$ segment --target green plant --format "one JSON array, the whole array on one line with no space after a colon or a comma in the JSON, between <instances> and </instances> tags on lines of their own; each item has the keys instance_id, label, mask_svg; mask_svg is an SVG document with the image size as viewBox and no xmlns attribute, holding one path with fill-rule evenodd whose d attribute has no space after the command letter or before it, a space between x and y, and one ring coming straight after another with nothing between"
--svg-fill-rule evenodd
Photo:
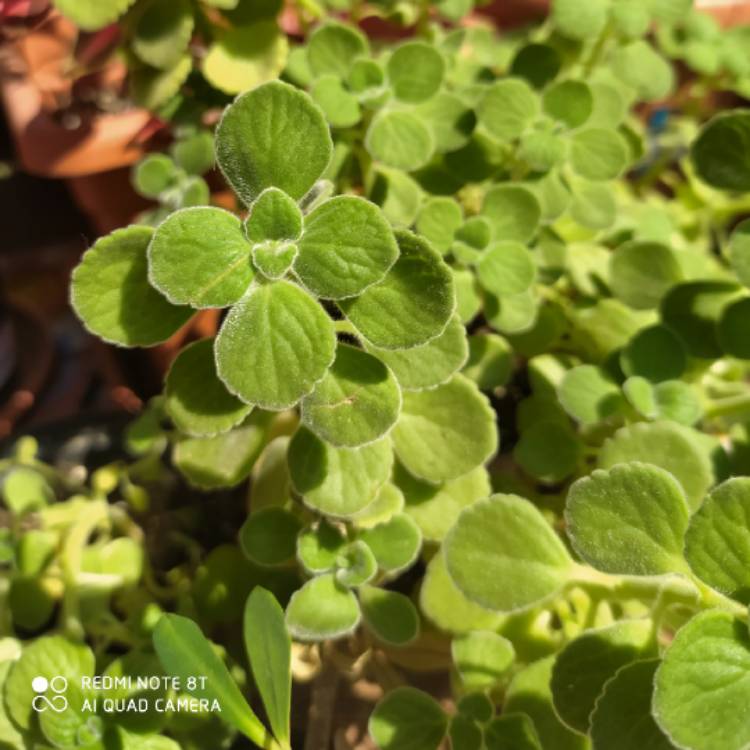
<instances>
[{"instance_id":1,"label":"green plant","mask_svg":"<svg viewBox=\"0 0 750 750\"><path fill-rule=\"evenodd\" d=\"M218 335L185 346L167 373L163 395L153 399L126 435L138 476L173 480L170 465L193 487L214 493L202 504L192 498L176 513L188 559L165 571L164 616L153 631L155 651L168 677L211 676L194 695L223 704L222 716L206 718L193 736L174 716L161 729L185 748L229 747L237 731L261 747L289 747L297 738L289 724L289 678L312 679L309 721L301 726L307 747L330 747L339 693L377 683L385 693L371 712L367 732L381 750L436 750L448 736L454 750L689 748L693 750L738 750L748 743L745 687L750 669L747 623L750 388L748 384L748 204L750 119L743 110L721 113L705 125L696 118L728 76L703 79L663 128L650 128L637 113L675 91L672 57L687 56L682 28L701 29L688 0L555 0L548 22L528 32L500 37L487 27L432 24L429 4L387 4L385 11L416 21L418 37L392 45L368 39L353 25L325 19L291 53L282 77L242 93L225 111L215 132L216 163L246 209L239 216L212 206L188 206L169 157L155 156L135 174L153 172L163 210L150 218L156 227L130 226L97 241L72 274L72 304L89 331L119 346L152 346L172 336L198 309L225 309ZM205 524L205 506L248 481L248 508L218 506ZM420 670L450 674L427 692L408 684ZM258 693L268 720L261 723L245 698ZM468 7L442 2L439 13L460 16ZM67 636L93 638L86 622ZM205 540L201 525L229 531ZM356 21L363 7L345 4Z\"/></svg>"}]
</instances>

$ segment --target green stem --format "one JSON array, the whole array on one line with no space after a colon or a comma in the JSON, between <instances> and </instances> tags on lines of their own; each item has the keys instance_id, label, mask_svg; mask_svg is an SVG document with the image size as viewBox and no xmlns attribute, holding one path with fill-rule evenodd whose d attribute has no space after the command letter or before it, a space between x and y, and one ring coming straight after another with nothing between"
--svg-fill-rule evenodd
<instances>
[{"instance_id":1,"label":"green stem","mask_svg":"<svg viewBox=\"0 0 750 750\"><path fill-rule=\"evenodd\" d=\"M750 392L739 395L727 397L710 401L705 410L705 417L710 418L733 416L739 416L750 411Z\"/></svg>"}]
</instances>

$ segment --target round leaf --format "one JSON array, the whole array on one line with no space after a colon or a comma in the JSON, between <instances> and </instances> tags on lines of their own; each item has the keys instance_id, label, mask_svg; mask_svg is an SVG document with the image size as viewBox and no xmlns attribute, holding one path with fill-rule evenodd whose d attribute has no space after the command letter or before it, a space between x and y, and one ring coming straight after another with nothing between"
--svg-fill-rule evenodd
<instances>
[{"instance_id":1,"label":"round leaf","mask_svg":"<svg viewBox=\"0 0 750 750\"><path fill-rule=\"evenodd\" d=\"M359 536L368 546L372 551L380 569L391 574L398 573L407 568L416 560L421 548L422 538L419 528L410 516L400 512L387 521L362 531Z\"/></svg>"},{"instance_id":2,"label":"round leaf","mask_svg":"<svg viewBox=\"0 0 750 750\"><path fill-rule=\"evenodd\" d=\"M691 159L699 176L706 182L716 188L745 192L750 189L750 114L741 110L721 113L704 126L691 148Z\"/></svg>"},{"instance_id":3,"label":"round leaf","mask_svg":"<svg viewBox=\"0 0 750 750\"><path fill-rule=\"evenodd\" d=\"M362 612L363 621L378 639L390 645L403 646L415 640L419 633L420 626L419 615L416 608L409 598L400 593L372 586L366 585L359 590L359 599Z\"/></svg>"},{"instance_id":4,"label":"round leaf","mask_svg":"<svg viewBox=\"0 0 750 750\"><path fill-rule=\"evenodd\" d=\"M378 704L369 719L368 732L380 750L437 750L448 732L448 718L437 702L424 692L411 687L399 687L389 692Z\"/></svg>"},{"instance_id":5,"label":"round leaf","mask_svg":"<svg viewBox=\"0 0 750 750\"><path fill-rule=\"evenodd\" d=\"M585 425L596 423L614 414L621 408L622 398L618 385L612 381L602 369L593 365L580 365L569 370L563 377L558 390L560 403L570 416Z\"/></svg>"},{"instance_id":6,"label":"round leaf","mask_svg":"<svg viewBox=\"0 0 750 750\"><path fill-rule=\"evenodd\" d=\"M682 272L679 264L671 250L661 244L648 242L629 242L617 249L611 256L609 272L612 290L617 297L626 304L636 309L646 309L655 308L671 287L682 280Z\"/></svg>"},{"instance_id":7,"label":"round leaf","mask_svg":"<svg viewBox=\"0 0 750 750\"><path fill-rule=\"evenodd\" d=\"M262 566L272 566L284 564L295 557L297 546L297 538L302 523L290 512L281 508L269 507L260 510L250 515L241 528L239 534L240 544L246 556L253 562Z\"/></svg>"},{"instance_id":8,"label":"round leaf","mask_svg":"<svg viewBox=\"0 0 750 750\"><path fill-rule=\"evenodd\" d=\"M434 137L430 129L417 117L409 112L400 110L382 111L372 122L367 132L365 143L367 149L374 158L386 165L405 171L413 171L423 166L431 159L435 146Z\"/></svg>"},{"instance_id":9,"label":"round leaf","mask_svg":"<svg viewBox=\"0 0 750 750\"><path fill-rule=\"evenodd\" d=\"M552 9L552 20L556 29L564 36L574 40L585 41L595 39L603 29L607 21L608 9L607 0L555 0Z\"/></svg>"},{"instance_id":10,"label":"round leaf","mask_svg":"<svg viewBox=\"0 0 750 750\"><path fill-rule=\"evenodd\" d=\"M679 378L687 367L687 354L681 340L664 326L657 325L642 329L630 340L620 355L620 366L626 375L643 377L653 382L659 382Z\"/></svg>"},{"instance_id":11,"label":"round leaf","mask_svg":"<svg viewBox=\"0 0 750 750\"><path fill-rule=\"evenodd\" d=\"M148 5L136 24L131 44L134 53L145 63L157 68L169 68L177 63L187 47L193 32L194 22L192 9L188 0L156 0Z\"/></svg>"},{"instance_id":12,"label":"round leaf","mask_svg":"<svg viewBox=\"0 0 750 750\"><path fill-rule=\"evenodd\" d=\"M309 580L304 586L293 594L286 609L286 624L293 638L304 641L332 640L350 634L360 622L360 609L355 595L348 589L338 583L334 575L326 574Z\"/></svg>"},{"instance_id":13,"label":"round leaf","mask_svg":"<svg viewBox=\"0 0 750 750\"><path fill-rule=\"evenodd\" d=\"M541 208L539 202L533 193L526 188L513 185L498 185L488 191L483 201L481 213L490 220L493 230L493 236L495 240L508 240L524 243L529 242L536 233L541 217Z\"/></svg>"},{"instance_id":14,"label":"round leaf","mask_svg":"<svg viewBox=\"0 0 750 750\"><path fill-rule=\"evenodd\" d=\"M230 391L246 402L274 410L280 410L292 406L311 391L324 376L335 358L336 340L333 322L315 300L297 286L287 281L276 281L256 287L229 312L216 339L215 349L219 376Z\"/></svg>"},{"instance_id":15,"label":"round leaf","mask_svg":"<svg viewBox=\"0 0 750 750\"><path fill-rule=\"evenodd\" d=\"M299 206L287 195L276 187L264 190L250 208L250 213L245 222L245 231L248 238L252 243L258 243L270 240L298 240L302 232L303 218Z\"/></svg>"},{"instance_id":16,"label":"round leaf","mask_svg":"<svg viewBox=\"0 0 750 750\"><path fill-rule=\"evenodd\" d=\"M437 93L443 78L445 67L445 62L441 54L435 47L420 41L411 41L401 45L395 49L388 59L387 72L390 84L396 98L407 103L417 103L425 101Z\"/></svg>"},{"instance_id":17,"label":"round leaf","mask_svg":"<svg viewBox=\"0 0 750 750\"><path fill-rule=\"evenodd\" d=\"M483 287L497 296L512 295L526 291L534 283L536 276L536 268L529 250L523 245L517 242L506 241L495 243L483 252L476 267L478 277Z\"/></svg>"},{"instance_id":18,"label":"round leaf","mask_svg":"<svg viewBox=\"0 0 750 750\"><path fill-rule=\"evenodd\" d=\"M464 686L470 690L482 690L490 688L499 683L515 659L515 653L512 643L504 637L494 632L486 630L474 630L453 640L451 646L452 658Z\"/></svg>"},{"instance_id":19,"label":"round leaf","mask_svg":"<svg viewBox=\"0 0 750 750\"><path fill-rule=\"evenodd\" d=\"M594 98L591 90L587 84L581 81L567 80L552 85L543 94L543 109L551 117L563 123L570 128L577 128L584 124L592 114L594 105Z\"/></svg>"},{"instance_id":20,"label":"round leaf","mask_svg":"<svg viewBox=\"0 0 750 750\"><path fill-rule=\"evenodd\" d=\"M509 78L494 82L480 102L477 110L479 121L491 135L500 140L505 141L515 140L520 136L538 113L539 105L538 97L528 84L520 79Z\"/></svg>"},{"instance_id":21,"label":"round leaf","mask_svg":"<svg viewBox=\"0 0 750 750\"><path fill-rule=\"evenodd\" d=\"M571 163L575 171L584 178L595 181L611 180L619 176L626 167L628 160L628 149L626 141L617 131L598 128L589 128L573 135L570 153Z\"/></svg>"},{"instance_id":22,"label":"round leaf","mask_svg":"<svg viewBox=\"0 0 750 750\"><path fill-rule=\"evenodd\" d=\"M311 70L315 76L321 76L325 74L333 74L343 79L348 73L353 60L367 54L368 50L367 38L357 29L338 22L328 22L318 27L311 35L307 47L307 57Z\"/></svg>"}]
</instances>

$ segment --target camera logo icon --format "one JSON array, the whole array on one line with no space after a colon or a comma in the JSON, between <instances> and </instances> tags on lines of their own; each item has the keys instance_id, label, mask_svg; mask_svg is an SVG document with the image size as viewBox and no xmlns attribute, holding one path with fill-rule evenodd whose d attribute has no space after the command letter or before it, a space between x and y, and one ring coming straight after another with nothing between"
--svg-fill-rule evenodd
<instances>
[{"instance_id":1,"label":"camera logo icon","mask_svg":"<svg viewBox=\"0 0 750 750\"><path fill-rule=\"evenodd\" d=\"M68 684L68 680L64 677L59 675L48 679L42 676L35 677L32 681L32 688L36 694L32 701L32 707L36 712L41 713L50 710L56 713L61 713L68 708L68 701L64 694L67 690ZM54 694L49 697L45 694L49 691Z\"/></svg>"}]
</instances>

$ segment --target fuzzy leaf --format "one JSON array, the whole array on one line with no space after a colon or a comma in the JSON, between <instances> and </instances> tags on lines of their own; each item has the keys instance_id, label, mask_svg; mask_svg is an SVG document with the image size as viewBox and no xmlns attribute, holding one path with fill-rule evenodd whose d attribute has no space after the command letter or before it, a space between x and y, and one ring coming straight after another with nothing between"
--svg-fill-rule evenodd
<instances>
[{"instance_id":1,"label":"fuzzy leaf","mask_svg":"<svg viewBox=\"0 0 750 750\"><path fill-rule=\"evenodd\" d=\"M186 50L193 32L194 24L193 12L189 0L156 0L148 5L145 11L138 19L131 44L134 52L143 62L156 68L167 69L175 65Z\"/></svg>"},{"instance_id":2,"label":"fuzzy leaf","mask_svg":"<svg viewBox=\"0 0 750 750\"><path fill-rule=\"evenodd\" d=\"M401 593L367 585L359 589L359 599L362 612L363 621L378 639L390 645L403 646L415 640L419 634L420 626L419 614L415 606L408 597Z\"/></svg>"},{"instance_id":3,"label":"fuzzy leaf","mask_svg":"<svg viewBox=\"0 0 750 750\"><path fill-rule=\"evenodd\" d=\"M245 222L245 232L249 240L253 243L259 243L269 240L298 240L302 232L303 218L299 206L291 198L278 188L271 187L262 192L250 208L250 213Z\"/></svg>"},{"instance_id":4,"label":"fuzzy leaf","mask_svg":"<svg viewBox=\"0 0 750 750\"><path fill-rule=\"evenodd\" d=\"M647 41L637 40L616 50L613 57L612 68L616 75L626 84L636 90L640 99L647 101L662 99L669 95L674 86L675 78L672 67Z\"/></svg>"},{"instance_id":5,"label":"fuzzy leaf","mask_svg":"<svg viewBox=\"0 0 750 750\"><path fill-rule=\"evenodd\" d=\"M437 702L430 695L411 687L400 687L391 691L380 701L371 715L368 726L369 733L380 750L437 750L448 732L448 718Z\"/></svg>"},{"instance_id":6,"label":"fuzzy leaf","mask_svg":"<svg viewBox=\"0 0 750 750\"><path fill-rule=\"evenodd\" d=\"M599 128L588 128L573 135L570 152L571 165L580 176L593 181L611 180L619 176L626 167L628 160L628 149L626 141L617 131Z\"/></svg>"},{"instance_id":7,"label":"fuzzy leaf","mask_svg":"<svg viewBox=\"0 0 750 750\"><path fill-rule=\"evenodd\" d=\"M607 21L608 5L607 0L587 0L583 2L579 0L555 0L552 9L552 21L555 27L562 35L575 40L583 41L595 39L603 29Z\"/></svg>"},{"instance_id":8,"label":"fuzzy leaf","mask_svg":"<svg viewBox=\"0 0 750 750\"><path fill-rule=\"evenodd\" d=\"M174 361L166 377L164 409L181 431L196 437L210 436L225 432L240 423L251 411L251 407L230 394L216 373L213 339L203 339L184 348Z\"/></svg>"},{"instance_id":9,"label":"fuzzy leaf","mask_svg":"<svg viewBox=\"0 0 750 750\"><path fill-rule=\"evenodd\" d=\"M622 398L617 384L608 377L604 370L593 365L581 365L571 369L564 375L558 390L559 401L568 414L583 424L594 424L614 414L621 408Z\"/></svg>"},{"instance_id":10,"label":"fuzzy leaf","mask_svg":"<svg viewBox=\"0 0 750 750\"><path fill-rule=\"evenodd\" d=\"M310 526L301 531L297 539L297 557L307 571L314 574L328 572L335 567L337 559L345 544L345 540L338 528L330 524L323 518L314 526Z\"/></svg>"},{"instance_id":11,"label":"fuzzy leaf","mask_svg":"<svg viewBox=\"0 0 750 750\"><path fill-rule=\"evenodd\" d=\"M292 482L295 489L313 509L333 517L347 517L362 510L373 500L379 489L389 476L393 459L392 451L389 441L385 438L358 448L335 447L321 440L302 426L294 436L289 447L289 464Z\"/></svg>"},{"instance_id":12,"label":"fuzzy leaf","mask_svg":"<svg viewBox=\"0 0 750 750\"><path fill-rule=\"evenodd\" d=\"M680 339L665 326L656 325L639 330L622 351L619 359L621 368L626 375L643 377L654 383L679 378L687 367L687 353Z\"/></svg>"},{"instance_id":13,"label":"fuzzy leaf","mask_svg":"<svg viewBox=\"0 0 750 750\"><path fill-rule=\"evenodd\" d=\"M438 196L430 198L424 203L416 220L416 228L418 233L426 238L434 248L443 253L449 250L453 240L454 233L463 224L463 213L461 207L454 199L443 196Z\"/></svg>"},{"instance_id":14,"label":"fuzzy leaf","mask_svg":"<svg viewBox=\"0 0 750 750\"><path fill-rule=\"evenodd\" d=\"M594 98L591 90L586 82L574 80L567 80L555 84L546 89L543 96L543 107L546 114L563 123L569 128L577 128L584 124L592 114L594 107Z\"/></svg>"},{"instance_id":15,"label":"fuzzy leaf","mask_svg":"<svg viewBox=\"0 0 750 750\"><path fill-rule=\"evenodd\" d=\"M132 5L135 0L55 0L54 5L61 13L71 19L77 26L86 31L96 31L114 22Z\"/></svg>"},{"instance_id":16,"label":"fuzzy leaf","mask_svg":"<svg viewBox=\"0 0 750 750\"><path fill-rule=\"evenodd\" d=\"M267 507L252 513L241 527L239 533L239 541L245 555L253 562L262 566L272 566L284 564L294 558L297 550L297 538L302 526L298 518L287 510L277 507Z\"/></svg>"},{"instance_id":17,"label":"fuzzy leaf","mask_svg":"<svg viewBox=\"0 0 750 750\"><path fill-rule=\"evenodd\" d=\"M493 230L493 236L495 240L508 240L524 243L528 242L536 233L541 217L541 208L539 202L533 193L526 188L514 185L499 185L490 189L485 196L482 206L481 214L490 220Z\"/></svg>"},{"instance_id":18,"label":"fuzzy leaf","mask_svg":"<svg viewBox=\"0 0 750 750\"><path fill-rule=\"evenodd\" d=\"M415 112L422 120L430 125L434 138L436 151L442 153L456 150L465 146L468 142L476 124L476 117L470 107L460 98L452 93L440 92L417 107Z\"/></svg>"},{"instance_id":19,"label":"fuzzy leaf","mask_svg":"<svg viewBox=\"0 0 750 750\"><path fill-rule=\"evenodd\" d=\"M368 546L372 551L380 569L391 574L399 573L412 565L421 551L422 538L419 528L409 515L402 513L395 515L387 521L360 532L359 536Z\"/></svg>"},{"instance_id":20,"label":"fuzzy leaf","mask_svg":"<svg viewBox=\"0 0 750 750\"><path fill-rule=\"evenodd\" d=\"M741 110L720 113L704 126L691 148L691 158L698 174L704 181L716 188L745 192L750 188L750 114Z\"/></svg>"},{"instance_id":21,"label":"fuzzy leaf","mask_svg":"<svg viewBox=\"0 0 750 750\"><path fill-rule=\"evenodd\" d=\"M307 47L307 56L310 67L315 76L321 76L325 74L333 74L342 79L348 74L351 62L368 53L368 42L366 37L357 29L338 22L328 22L318 27L311 35Z\"/></svg>"},{"instance_id":22,"label":"fuzzy leaf","mask_svg":"<svg viewBox=\"0 0 750 750\"><path fill-rule=\"evenodd\" d=\"M333 323L326 313L314 299L293 283L281 280L258 286L229 312L217 337L215 346L219 376L231 392L246 402L274 410L284 409L294 405L322 379L335 358L336 341Z\"/></svg>"},{"instance_id":23,"label":"fuzzy leaf","mask_svg":"<svg viewBox=\"0 0 750 750\"><path fill-rule=\"evenodd\" d=\"M150 154L140 161L133 169L132 178L135 189L143 196L149 198L156 198L173 184L177 177L177 169L175 163L169 156L162 154Z\"/></svg>"},{"instance_id":24,"label":"fuzzy leaf","mask_svg":"<svg viewBox=\"0 0 750 750\"><path fill-rule=\"evenodd\" d=\"M479 122L486 128L491 135L500 140L507 141L519 138L524 131L530 124L539 111L539 101L537 95L526 82L520 79L509 78L494 82L489 88L479 104L478 111Z\"/></svg>"},{"instance_id":25,"label":"fuzzy leaf","mask_svg":"<svg viewBox=\"0 0 750 750\"><path fill-rule=\"evenodd\" d=\"M637 309L655 308L670 288L682 280L682 270L670 248L657 243L631 242L621 246L612 254L609 269L611 286L615 295L626 304Z\"/></svg>"},{"instance_id":26,"label":"fuzzy leaf","mask_svg":"<svg viewBox=\"0 0 750 750\"><path fill-rule=\"evenodd\" d=\"M523 713L508 713L492 720L486 728L484 737L486 750L542 750L536 730L530 717Z\"/></svg>"},{"instance_id":27,"label":"fuzzy leaf","mask_svg":"<svg viewBox=\"0 0 750 750\"><path fill-rule=\"evenodd\" d=\"M451 272L439 255L424 240L409 232L397 232L396 237L401 255L382 281L368 288L357 298L339 302L341 309L355 327L370 344L385 349L406 349L426 343L438 337L445 329L455 310L455 294Z\"/></svg>"},{"instance_id":28,"label":"fuzzy leaf","mask_svg":"<svg viewBox=\"0 0 750 750\"><path fill-rule=\"evenodd\" d=\"M352 632L360 622L360 610L356 596L350 590L339 584L333 574L325 574L312 579L292 595L286 610L286 621L288 629L295 639L305 641L331 640L342 637Z\"/></svg>"},{"instance_id":29,"label":"fuzzy leaf","mask_svg":"<svg viewBox=\"0 0 750 750\"><path fill-rule=\"evenodd\" d=\"M567 581L572 562L562 542L536 508L529 502L515 495L496 494L465 509L446 538L443 547L447 570L457 587L471 600L489 609L506 612L524 608L556 593Z\"/></svg>"},{"instance_id":30,"label":"fuzzy leaf","mask_svg":"<svg viewBox=\"0 0 750 750\"><path fill-rule=\"evenodd\" d=\"M452 658L464 686L469 690L485 690L498 684L512 664L515 658L515 651L511 642L501 635L487 630L474 630L453 640L451 646Z\"/></svg>"},{"instance_id":31,"label":"fuzzy leaf","mask_svg":"<svg viewBox=\"0 0 750 750\"><path fill-rule=\"evenodd\" d=\"M441 85L445 69L445 61L436 47L420 41L409 41L397 47L390 56L387 63L387 73L390 84L396 98L404 102L413 104L425 101L436 94Z\"/></svg>"},{"instance_id":32,"label":"fuzzy leaf","mask_svg":"<svg viewBox=\"0 0 750 750\"><path fill-rule=\"evenodd\" d=\"M493 412L486 398L471 381L457 374L448 382L432 390L405 393L401 416L393 432L394 449L400 461L414 476L436 483L454 479L485 463L498 450L498 435Z\"/></svg>"},{"instance_id":33,"label":"fuzzy leaf","mask_svg":"<svg viewBox=\"0 0 750 750\"><path fill-rule=\"evenodd\" d=\"M274 81L260 86L238 97L225 111L216 131L217 161L228 182L247 205L251 204L265 188L274 186L279 188L296 200L303 197L323 173L331 158L332 144L329 130L322 113L307 94L279 81Z\"/></svg>"},{"instance_id":34,"label":"fuzzy leaf","mask_svg":"<svg viewBox=\"0 0 750 750\"><path fill-rule=\"evenodd\" d=\"M431 159L435 146L434 137L430 129L416 116L407 111L399 110L383 111L374 118L366 134L365 144L372 157L388 166L405 171L413 171L423 166Z\"/></svg>"},{"instance_id":35,"label":"fuzzy leaf","mask_svg":"<svg viewBox=\"0 0 750 750\"><path fill-rule=\"evenodd\" d=\"M685 572L686 568L682 553L684 535L688 525L689 511L684 493L678 481L665 470L648 464L633 462L616 466L608 471L597 470L573 484L568 494L565 513L568 533L576 550L589 564L604 572L627 575L657 575L675 572Z\"/></svg>"},{"instance_id":36,"label":"fuzzy leaf","mask_svg":"<svg viewBox=\"0 0 750 750\"><path fill-rule=\"evenodd\" d=\"M378 566L374 555L367 544L360 540L355 540L344 548L339 555L336 562L337 566L335 573L336 580L342 585L348 588L360 587L372 580L378 572Z\"/></svg>"},{"instance_id":37,"label":"fuzzy leaf","mask_svg":"<svg viewBox=\"0 0 750 750\"><path fill-rule=\"evenodd\" d=\"M523 245L517 242L505 241L493 244L482 254L476 268L478 277L483 287L498 297L509 295L519 294L529 289L536 279L536 268L529 250Z\"/></svg>"},{"instance_id":38,"label":"fuzzy leaf","mask_svg":"<svg viewBox=\"0 0 750 750\"><path fill-rule=\"evenodd\" d=\"M321 204L305 217L303 236L298 243L299 253L294 264L294 270L302 281L316 296L334 299L339 299L356 296L383 279L398 257L398 248L391 229L376 206L361 198L353 196L339 196Z\"/></svg>"},{"instance_id":39,"label":"fuzzy leaf","mask_svg":"<svg viewBox=\"0 0 750 750\"><path fill-rule=\"evenodd\" d=\"M361 120L362 112L357 97L347 90L339 77L334 74L328 74L318 78L313 84L310 92L313 99L321 108L332 128L349 128L355 125Z\"/></svg>"},{"instance_id":40,"label":"fuzzy leaf","mask_svg":"<svg viewBox=\"0 0 750 750\"><path fill-rule=\"evenodd\" d=\"M88 330L108 342L125 346L151 346L166 340L190 318L193 312L190 308L174 306L148 283L147 249L153 235L153 229L135 225L115 232L100 239L85 254L73 273L71 285L71 304Z\"/></svg>"}]
</instances>

